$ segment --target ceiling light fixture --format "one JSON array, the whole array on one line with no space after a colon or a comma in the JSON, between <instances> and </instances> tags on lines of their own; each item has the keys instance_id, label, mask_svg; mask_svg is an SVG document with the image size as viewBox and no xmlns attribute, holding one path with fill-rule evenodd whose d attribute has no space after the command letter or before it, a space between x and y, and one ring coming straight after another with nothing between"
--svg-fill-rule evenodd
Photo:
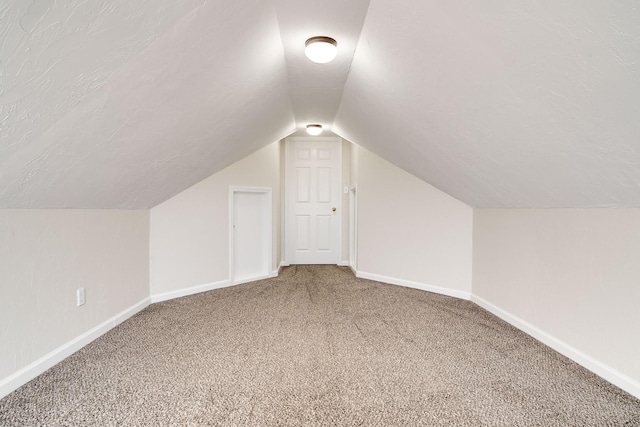
<instances>
[{"instance_id":1,"label":"ceiling light fixture","mask_svg":"<svg viewBox=\"0 0 640 427\"><path fill-rule=\"evenodd\" d=\"M321 124L308 124L306 128L308 134L311 135L315 136L319 135L323 132L323 128Z\"/></svg>"},{"instance_id":2,"label":"ceiling light fixture","mask_svg":"<svg viewBox=\"0 0 640 427\"><path fill-rule=\"evenodd\" d=\"M305 44L305 55L312 61L318 63L326 63L331 61L337 56L337 42L333 38L322 36L317 36L308 39Z\"/></svg>"}]
</instances>

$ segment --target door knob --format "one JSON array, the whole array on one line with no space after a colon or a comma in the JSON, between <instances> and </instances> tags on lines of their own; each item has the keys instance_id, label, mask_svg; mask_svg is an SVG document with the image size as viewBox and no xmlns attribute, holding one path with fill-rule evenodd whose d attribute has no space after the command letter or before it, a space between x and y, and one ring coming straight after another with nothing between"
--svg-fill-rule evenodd
<instances>
[{"instance_id":1,"label":"door knob","mask_svg":"<svg viewBox=\"0 0 640 427\"><path fill-rule=\"evenodd\" d=\"M332 207L332 211L335 212L336 211L336 207Z\"/></svg>"}]
</instances>

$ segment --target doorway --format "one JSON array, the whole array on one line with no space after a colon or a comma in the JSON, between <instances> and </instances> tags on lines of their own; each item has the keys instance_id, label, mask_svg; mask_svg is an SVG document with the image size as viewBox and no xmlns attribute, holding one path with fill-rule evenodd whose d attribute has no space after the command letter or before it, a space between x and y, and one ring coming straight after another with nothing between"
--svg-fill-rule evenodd
<instances>
[{"instance_id":1,"label":"doorway","mask_svg":"<svg viewBox=\"0 0 640 427\"><path fill-rule=\"evenodd\" d=\"M334 137L294 137L286 139L285 174L285 252L286 262L290 264L337 264L341 258L341 191L342 167L342 139Z\"/></svg>"},{"instance_id":2,"label":"doorway","mask_svg":"<svg viewBox=\"0 0 640 427\"><path fill-rule=\"evenodd\" d=\"M230 280L232 284L237 284L269 277L271 272L272 256L272 194L270 188L241 187L230 187L230 222L229 226L230 256Z\"/></svg>"}]
</instances>

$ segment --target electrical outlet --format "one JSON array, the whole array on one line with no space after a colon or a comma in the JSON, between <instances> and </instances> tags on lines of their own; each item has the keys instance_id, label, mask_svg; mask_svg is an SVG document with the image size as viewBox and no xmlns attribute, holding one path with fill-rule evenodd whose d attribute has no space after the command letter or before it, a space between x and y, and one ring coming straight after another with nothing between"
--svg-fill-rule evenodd
<instances>
[{"instance_id":1,"label":"electrical outlet","mask_svg":"<svg viewBox=\"0 0 640 427\"><path fill-rule=\"evenodd\" d=\"M77 299L77 305L78 307L84 305L85 303L85 288L78 288L77 291L76 295Z\"/></svg>"}]
</instances>

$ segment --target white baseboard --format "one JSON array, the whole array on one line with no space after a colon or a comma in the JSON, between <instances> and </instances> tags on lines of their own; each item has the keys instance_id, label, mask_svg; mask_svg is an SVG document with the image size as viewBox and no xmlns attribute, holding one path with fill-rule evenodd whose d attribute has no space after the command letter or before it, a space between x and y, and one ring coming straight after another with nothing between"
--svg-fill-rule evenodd
<instances>
[{"instance_id":1,"label":"white baseboard","mask_svg":"<svg viewBox=\"0 0 640 427\"><path fill-rule=\"evenodd\" d=\"M146 298L138 303L114 316L95 327L66 343L6 378L0 380L0 399L17 389L93 341L142 310L150 304L150 298Z\"/></svg>"},{"instance_id":2,"label":"white baseboard","mask_svg":"<svg viewBox=\"0 0 640 427\"><path fill-rule=\"evenodd\" d=\"M174 291L167 292L151 296L151 303L155 303L169 300L208 291L242 284L266 279L276 277L279 275L279 269L273 271L267 275L232 282L229 279L211 283L195 286Z\"/></svg>"},{"instance_id":3,"label":"white baseboard","mask_svg":"<svg viewBox=\"0 0 640 427\"><path fill-rule=\"evenodd\" d=\"M346 267L350 266L348 261L339 261L337 264L337 265L342 267Z\"/></svg>"},{"instance_id":4,"label":"white baseboard","mask_svg":"<svg viewBox=\"0 0 640 427\"><path fill-rule=\"evenodd\" d=\"M356 268L352 265L348 265L348 266L356 277L357 277L357 273L358 275Z\"/></svg>"},{"instance_id":5,"label":"white baseboard","mask_svg":"<svg viewBox=\"0 0 640 427\"><path fill-rule=\"evenodd\" d=\"M211 290L218 289L234 285L240 283L231 283L228 279L220 281L191 287L163 293L154 295L151 296L151 302L154 303L165 301L173 299L191 295Z\"/></svg>"},{"instance_id":6,"label":"white baseboard","mask_svg":"<svg viewBox=\"0 0 640 427\"><path fill-rule=\"evenodd\" d=\"M475 303L500 318L572 360L599 376L623 390L640 399L640 382L620 372L545 332L533 325L514 315L500 308L486 300L474 294L471 299Z\"/></svg>"},{"instance_id":7,"label":"white baseboard","mask_svg":"<svg viewBox=\"0 0 640 427\"><path fill-rule=\"evenodd\" d=\"M278 271L274 271L270 273L270 274L262 276L254 277L252 278L239 280L229 284L231 285L229 286L233 286L257 281L271 278L279 276L278 275Z\"/></svg>"},{"instance_id":8,"label":"white baseboard","mask_svg":"<svg viewBox=\"0 0 640 427\"><path fill-rule=\"evenodd\" d=\"M396 285L413 288L444 295L466 300L471 300L471 293L448 288L447 288L424 284L407 280L394 278L361 271L355 271L356 277Z\"/></svg>"},{"instance_id":9,"label":"white baseboard","mask_svg":"<svg viewBox=\"0 0 640 427\"><path fill-rule=\"evenodd\" d=\"M278 266L277 270L276 271L276 275L279 275L284 267L289 265L287 263L286 266L284 262L281 262Z\"/></svg>"}]
</instances>

